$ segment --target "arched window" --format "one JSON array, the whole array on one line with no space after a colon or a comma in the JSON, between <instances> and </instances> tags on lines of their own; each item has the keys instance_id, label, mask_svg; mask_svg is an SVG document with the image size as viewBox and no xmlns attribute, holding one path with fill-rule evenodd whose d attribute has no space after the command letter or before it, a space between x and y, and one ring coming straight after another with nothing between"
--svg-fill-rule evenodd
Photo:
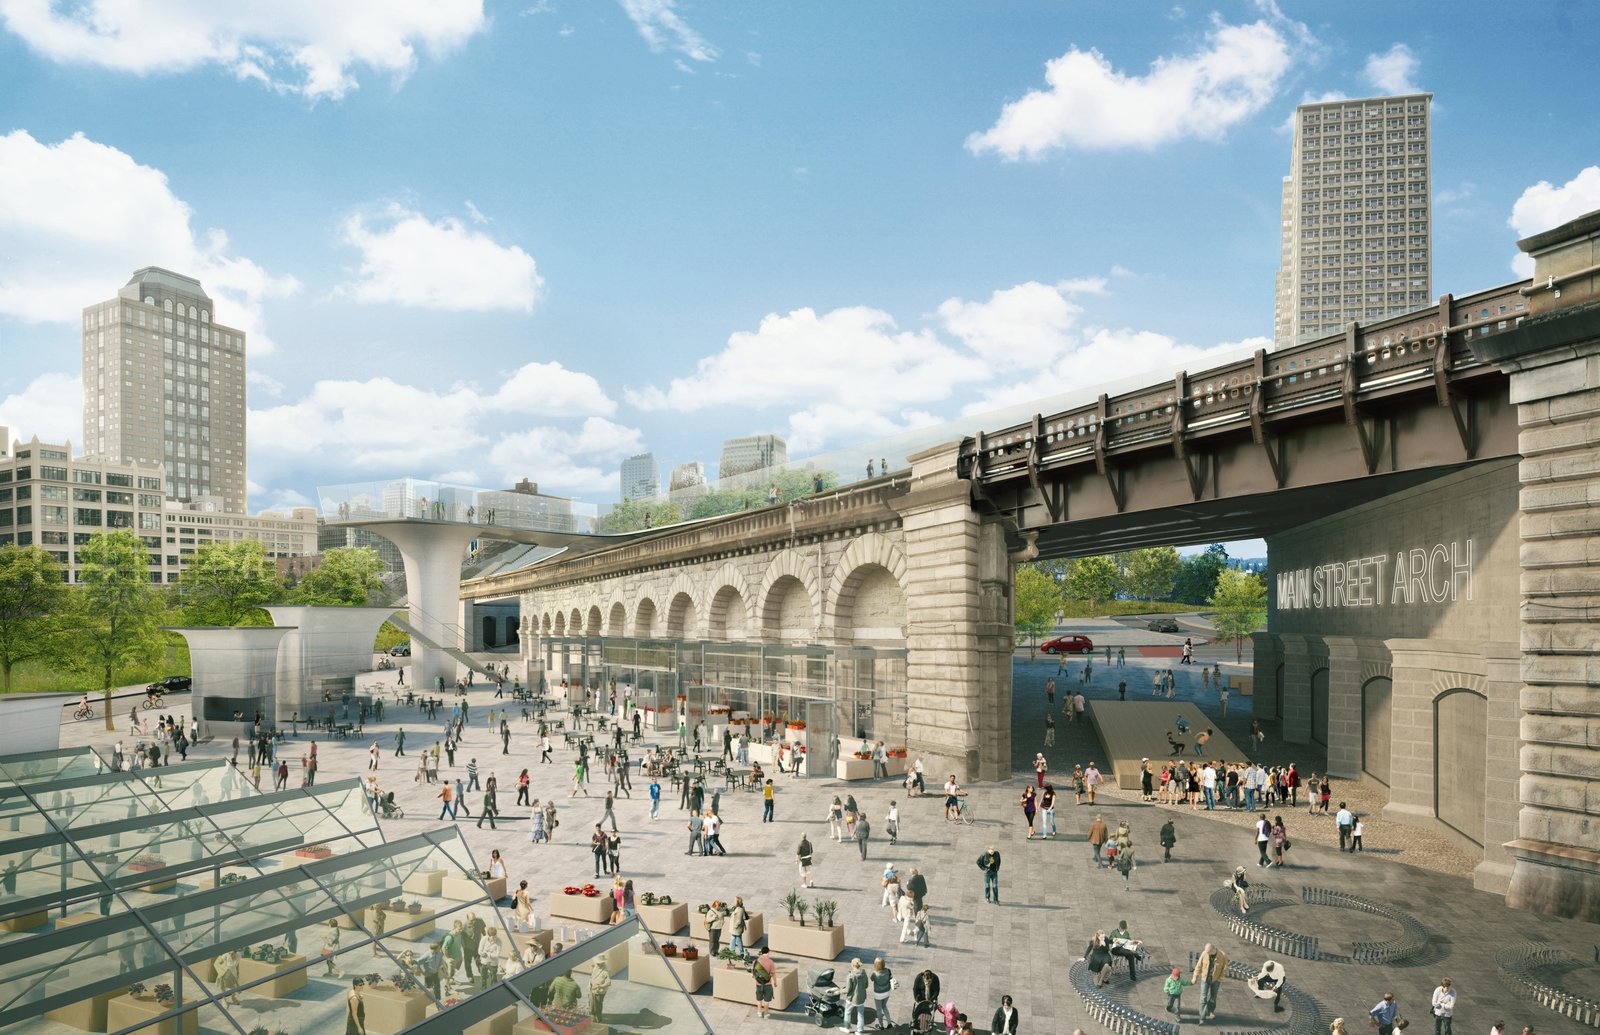
<instances>
[{"instance_id":1,"label":"arched window","mask_svg":"<svg viewBox=\"0 0 1600 1035\"><path fill-rule=\"evenodd\" d=\"M171 299L165 299L163 303L165 312L169 314L173 312L173 303Z\"/></svg>"},{"instance_id":2,"label":"arched window","mask_svg":"<svg viewBox=\"0 0 1600 1035\"><path fill-rule=\"evenodd\" d=\"M209 311L201 309L200 314L200 319L203 324L208 324L210 318Z\"/></svg>"}]
</instances>

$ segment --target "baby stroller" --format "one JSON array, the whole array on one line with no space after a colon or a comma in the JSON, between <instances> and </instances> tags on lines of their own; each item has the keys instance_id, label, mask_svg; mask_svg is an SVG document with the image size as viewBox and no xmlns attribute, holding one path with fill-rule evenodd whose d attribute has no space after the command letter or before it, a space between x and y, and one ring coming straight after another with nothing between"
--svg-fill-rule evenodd
<instances>
[{"instance_id":1,"label":"baby stroller","mask_svg":"<svg viewBox=\"0 0 1600 1035\"><path fill-rule=\"evenodd\" d=\"M404 819L403 808L395 804L395 794L391 790L380 797L379 802L382 819Z\"/></svg>"},{"instance_id":2,"label":"baby stroller","mask_svg":"<svg viewBox=\"0 0 1600 1035\"><path fill-rule=\"evenodd\" d=\"M810 968L807 973L808 984L805 990L808 998L805 1011L819 1027L830 1027L842 1022L844 1015L843 988L834 982L834 968L829 965L817 965Z\"/></svg>"}]
</instances>

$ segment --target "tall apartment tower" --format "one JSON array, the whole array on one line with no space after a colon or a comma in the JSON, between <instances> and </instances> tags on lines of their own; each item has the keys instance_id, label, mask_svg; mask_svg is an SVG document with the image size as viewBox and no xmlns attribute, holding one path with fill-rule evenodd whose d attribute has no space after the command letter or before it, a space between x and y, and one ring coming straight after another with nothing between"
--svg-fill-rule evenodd
<instances>
[{"instance_id":1,"label":"tall apartment tower","mask_svg":"<svg viewBox=\"0 0 1600 1035\"><path fill-rule=\"evenodd\" d=\"M153 266L138 270L114 298L83 309L84 450L87 455L127 462L159 463L164 467L167 498L184 503L214 497L227 512L246 513L246 393L244 332L215 322L212 302L196 279Z\"/></svg>"},{"instance_id":2,"label":"tall apartment tower","mask_svg":"<svg viewBox=\"0 0 1600 1035\"><path fill-rule=\"evenodd\" d=\"M1290 173L1283 184L1280 270L1276 280L1275 345L1282 347L1343 330L1349 321L1366 322L1431 302L1431 93L1398 96L1304 104L1296 108Z\"/></svg>"},{"instance_id":3,"label":"tall apartment tower","mask_svg":"<svg viewBox=\"0 0 1600 1035\"><path fill-rule=\"evenodd\" d=\"M645 500L654 498L660 494L659 467L653 453L646 452L625 458L620 466L620 491L622 500Z\"/></svg>"},{"instance_id":4,"label":"tall apartment tower","mask_svg":"<svg viewBox=\"0 0 1600 1035\"><path fill-rule=\"evenodd\" d=\"M719 481L734 480L744 480L742 476L755 474L768 468L786 465L788 461L786 439L777 435L767 434L724 439L718 472Z\"/></svg>"}]
</instances>

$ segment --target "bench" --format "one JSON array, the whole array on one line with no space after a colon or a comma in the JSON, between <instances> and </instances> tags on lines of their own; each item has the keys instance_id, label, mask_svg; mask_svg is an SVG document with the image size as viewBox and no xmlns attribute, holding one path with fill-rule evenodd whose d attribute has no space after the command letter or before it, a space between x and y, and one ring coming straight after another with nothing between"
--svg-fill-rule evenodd
<instances>
[{"instance_id":1,"label":"bench","mask_svg":"<svg viewBox=\"0 0 1600 1035\"><path fill-rule=\"evenodd\" d=\"M1224 918L1235 935L1246 941L1260 946L1272 953L1310 960L1323 959L1316 936L1299 934L1252 919L1238 910L1232 888L1223 887L1213 892L1210 898L1213 909ZM1268 886L1257 883L1250 886L1249 897L1252 903L1266 903L1279 900Z\"/></svg>"},{"instance_id":2,"label":"bench","mask_svg":"<svg viewBox=\"0 0 1600 1035\"><path fill-rule=\"evenodd\" d=\"M1088 1016L1120 1035L1178 1035L1179 1027L1176 1023L1146 1015L1113 998L1105 989L1095 986L1086 961L1081 959L1074 962L1069 970L1069 979ZM1169 973L1171 967L1155 967L1151 974Z\"/></svg>"},{"instance_id":3,"label":"bench","mask_svg":"<svg viewBox=\"0 0 1600 1035\"><path fill-rule=\"evenodd\" d=\"M1285 985L1282 998L1289 1013L1288 1024L1257 1029L1246 1029L1222 1030L1216 1035L1326 1035L1327 1027L1323 1022L1321 1012L1314 1000L1291 980ZM1226 971L1227 978L1233 981L1247 983L1257 976L1257 970L1245 964L1230 961ZM1200 953L1191 951L1189 955L1189 969L1192 973Z\"/></svg>"},{"instance_id":4,"label":"bench","mask_svg":"<svg viewBox=\"0 0 1600 1035\"><path fill-rule=\"evenodd\" d=\"M1312 905L1322 905L1356 910L1379 916L1399 924L1403 931L1398 938L1367 942L1353 942L1351 955L1348 959L1326 953L1322 958L1333 961L1375 965L1383 965L1406 959L1417 954L1426 948L1430 937L1428 931L1420 921L1398 908L1342 892L1305 886L1302 890L1302 902Z\"/></svg>"},{"instance_id":5,"label":"bench","mask_svg":"<svg viewBox=\"0 0 1600 1035\"><path fill-rule=\"evenodd\" d=\"M1581 960L1561 948L1529 942L1516 945L1500 951L1496 956L1497 975L1510 991L1523 999L1589 1026L1600 1027L1600 1000L1565 992L1544 979L1538 972L1545 967L1581 965Z\"/></svg>"}]
</instances>

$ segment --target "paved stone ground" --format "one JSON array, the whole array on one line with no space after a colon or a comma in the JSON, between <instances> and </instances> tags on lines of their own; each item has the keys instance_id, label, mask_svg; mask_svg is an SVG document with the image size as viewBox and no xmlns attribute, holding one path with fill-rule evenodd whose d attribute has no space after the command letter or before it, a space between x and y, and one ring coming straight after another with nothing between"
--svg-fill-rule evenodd
<instances>
[{"instance_id":1,"label":"paved stone ground","mask_svg":"<svg viewBox=\"0 0 1600 1035\"><path fill-rule=\"evenodd\" d=\"M969 828L943 823L940 797L908 800L899 785L783 779L775 824L762 824L756 794L723 794L727 858L685 858L684 813L666 799L659 822L649 822L646 782L635 778L634 796L616 809L624 836L623 871L639 887L694 902L742 894L751 907L779 916L782 897L794 886L793 848L805 831L819 849L816 897L838 899L850 956L886 956L902 984L890 1002L897 1021L909 1013L911 977L925 966L940 974L945 990L984 1027L1003 993L1014 995L1029 1033L1103 1030L1082 1014L1065 976L1093 931L1126 919L1160 961L1186 962L1188 953L1213 940L1236 960L1258 966L1266 953L1233 937L1212 911L1207 898L1235 864L1295 897L1302 883L1328 887L1395 904L1424 920L1435 936L1423 958L1387 968L1284 959L1290 980L1311 992L1327 1017L1346 1015L1352 1031L1367 1029L1361 1018L1384 990L1393 990L1420 1035L1427 1035L1427 997L1441 976L1451 976L1462 995L1456 1017L1465 1032L1483 1032L1496 1020L1564 1035L1588 1029L1511 997L1495 977L1493 954L1501 946L1528 939L1560 945L1587 961L1598 933L1592 926L1515 912L1456 876L1428 872L1377 851L1355 858L1325 849L1316 831L1332 822L1294 817L1294 865L1282 873L1257 871L1244 817L1173 810L1179 841L1174 862L1163 865L1153 840L1164 810L1121 796L1104 797L1098 806L1060 809L1061 839L1026 841L1016 801L1024 778L970 788L980 821ZM591 785L592 797L570 798L573 753L557 750L557 764L539 766L533 726L513 722L512 754L504 757L486 722L493 694L479 687L470 694L473 724L452 775L461 775L470 756L500 777L505 818L496 832L464 824L466 837L480 863L498 846L507 859L513 882L527 878L542 913L552 889L593 878L586 838L603 810L603 784ZM395 790L409 818L383 824L389 837L432 827L438 812L433 786L414 783L415 755L437 735L412 708L397 708L380 727L367 727L385 747L379 773L383 788ZM930 950L898 944L898 928L879 905L881 870L888 861L926 873L935 920ZM901 804L903 840L895 847L875 835L867 860L827 839L825 805L834 793L854 793L880 830L891 798ZM1126 891L1119 876L1095 868L1081 835L1095 812L1130 823L1141 863ZM1017 763L1032 759L1046 665L1020 659L1017 666ZM530 768L535 798L556 797L563 823L553 846L527 844L528 810L512 807L516 773ZM323 780L364 775L371 738L319 744ZM1275 920L1314 923L1336 945L1354 936L1348 913L1297 905L1282 907ZM1217 1023L1233 1028L1274 1023L1234 982L1223 989ZM758 1030L751 1009L712 999L706 992L696 1000L718 1033ZM975 860L988 843L1001 849L1003 905L985 904ZM1051 761L1055 770L1097 750L1083 732L1062 725ZM65 726L62 743L110 747L98 721ZM1159 975L1152 972L1130 990L1134 1005L1160 1013ZM809 1027L802 999L767 1027L779 1031ZM1586 969L1568 977L1569 990L1594 994L1600 972ZM392 733L407 729L408 758L392 758ZM191 751L191 758L222 754L220 743ZM1231 707L1226 728L1249 719ZM1373 848L1394 846L1379 827ZM1184 998L1192 1011L1199 995L1191 989ZM1124 970L1112 986L1128 991Z\"/></svg>"}]
</instances>

